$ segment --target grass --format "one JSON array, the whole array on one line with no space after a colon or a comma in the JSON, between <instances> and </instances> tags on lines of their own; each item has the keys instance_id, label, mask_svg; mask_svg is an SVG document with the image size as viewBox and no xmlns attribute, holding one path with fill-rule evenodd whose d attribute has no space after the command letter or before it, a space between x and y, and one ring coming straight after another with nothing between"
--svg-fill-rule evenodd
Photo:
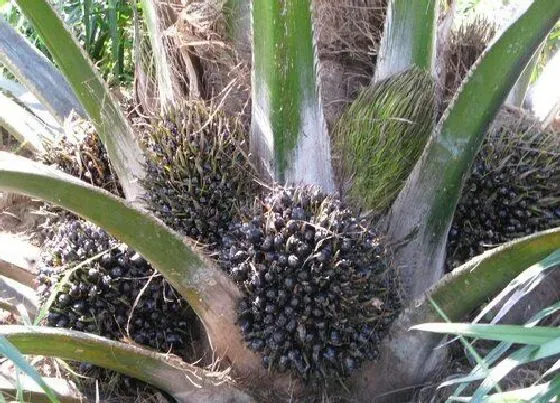
<instances>
[{"instance_id":1,"label":"grass","mask_svg":"<svg viewBox=\"0 0 560 403\"><path fill-rule=\"evenodd\" d=\"M504 325L496 324L511 308L520 302L526 304L530 303L531 293L539 283L547 279L545 272L555 270L560 262L560 249L525 270L495 297L471 323L450 323L444 313L435 305L436 309L447 323L429 323L414 326L410 329L446 334L456 334L470 356L474 358L477 364L468 375L453 376L440 384L439 388L457 387L447 401L506 401L501 399L512 398L512 401L532 401L547 402L560 391L560 376L556 373L560 368L560 328L550 325L539 324L547 318L557 315L560 308L560 302L547 306L534 315L523 325ZM513 372L538 363L542 364L538 373L531 376L534 380L527 382L516 378ZM474 344L481 340L500 341L482 358L474 348ZM485 312L500 305L499 312L495 315L490 324L477 324ZM501 390L500 383L506 381L509 376L513 382L507 393ZM464 337L473 337L473 342L467 342ZM524 400L525 396L529 396L528 400ZM473 396L464 396L465 393Z\"/></svg>"}]
</instances>

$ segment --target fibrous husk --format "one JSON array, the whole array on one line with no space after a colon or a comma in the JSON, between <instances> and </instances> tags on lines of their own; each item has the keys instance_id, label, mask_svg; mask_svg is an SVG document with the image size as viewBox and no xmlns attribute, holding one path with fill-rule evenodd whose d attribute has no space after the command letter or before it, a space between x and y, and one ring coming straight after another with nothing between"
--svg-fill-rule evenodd
<instances>
[{"instance_id":1,"label":"fibrous husk","mask_svg":"<svg viewBox=\"0 0 560 403\"><path fill-rule=\"evenodd\" d=\"M452 30L449 36L449 41L445 48L444 57L445 74L443 96L444 107L450 102L467 74L472 66L488 46L496 33L497 28L493 23L482 18L478 18L463 24L456 29Z\"/></svg>"},{"instance_id":2,"label":"fibrous husk","mask_svg":"<svg viewBox=\"0 0 560 403\"><path fill-rule=\"evenodd\" d=\"M382 81L363 90L358 97L345 112L337 124L335 132L336 157L339 180L350 198L361 206L377 213L383 212L396 197L417 160L421 154L434 126L435 113L434 80L424 72L413 70Z\"/></svg>"},{"instance_id":3,"label":"fibrous husk","mask_svg":"<svg viewBox=\"0 0 560 403\"><path fill-rule=\"evenodd\" d=\"M53 142L44 146L46 150L42 158L44 163L50 165L68 174L75 176L83 181L106 190L118 196L123 197L123 192L109 159L108 155L91 122L75 116L70 118L65 122L64 135Z\"/></svg>"},{"instance_id":4,"label":"fibrous husk","mask_svg":"<svg viewBox=\"0 0 560 403\"><path fill-rule=\"evenodd\" d=\"M212 109L200 102L189 102L175 112L155 123L147 136L146 142L148 153L147 175L143 181L146 191L147 206L170 227L184 235L205 243L211 248L219 246L222 234L228 229L231 222L238 220L243 209L257 195L259 187L254 168L249 162L245 144L246 134L237 120L228 118L219 110Z\"/></svg>"},{"instance_id":5,"label":"fibrous husk","mask_svg":"<svg viewBox=\"0 0 560 403\"><path fill-rule=\"evenodd\" d=\"M159 111L165 111L179 100L200 97L199 73L195 66L196 62L187 50L178 46L175 28L179 12L183 7L182 0L169 0L163 1L150 2L150 10L146 10L146 18L138 19L135 8L135 17L138 21L135 26L135 99L142 107L144 113L151 116Z\"/></svg>"},{"instance_id":6,"label":"fibrous husk","mask_svg":"<svg viewBox=\"0 0 560 403\"><path fill-rule=\"evenodd\" d=\"M490 129L476 158L470 176L464 186L462 195L456 210L451 229L448 235L446 268L450 270L469 259L505 242L540 231L560 226L560 133L541 129L539 121L520 110L509 108L501 111Z\"/></svg>"},{"instance_id":7,"label":"fibrous husk","mask_svg":"<svg viewBox=\"0 0 560 403\"><path fill-rule=\"evenodd\" d=\"M327 122L330 127L337 121L345 106L356 97L360 88L366 86L371 82L375 66L375 62L383 30L387 4L387 0L343 0L339 1L323 0L313 0L313 15L316 35L322 98Z\"/></svg>"},{"instance_id":8,"label":"fibrous husk","mask_svg":"<svg viewBox=\"0 0 560 403\"><path fill-rule=\"evenodd\" d=\"M239 119L247 129L249 125L250 111L250 82L251 50L248 42L237 40L232 32L235 28L230 27L228 4L222 0L190 0L181 10L174 28L178 48L187 52L194 57L199 68L201 83L201 98L212 102L225 112Z\"/></svg>"},{"instance_id":9,"label":"fibrous husk","mask_svg":"<svg viewBox=\"0 0 560 403\"><path fill-rule=\"evenodd\" d=\"M238 308L239 324L250 349L261 353L266 369L282 372L288 371L314 385L326 386L331 381L348 376L363 362L377 358L377 345L400 307L399 289L396 273L387 263L387 255L379 236L371 228L367 219L358 218L335 197L326 195L316 187L275 188L260 204L253 217L233 227L224 243L221 265L246 293Z\"/></svg>"},{"instance_id":10,"label":"fibrous husk","mask_svg":"<svg viewBox=\"0 0 560 403\"><path fill-rule=\"evenodd\" d=\"M331 56L341 59L345 59L367 64L372 64L377 53L377 47L383 31L387 4L387 0L343 0L335 2L327 0L313 0L315 19L315 27L317 34L317 46L320 56Z\"/></svg>"}]
</instances>

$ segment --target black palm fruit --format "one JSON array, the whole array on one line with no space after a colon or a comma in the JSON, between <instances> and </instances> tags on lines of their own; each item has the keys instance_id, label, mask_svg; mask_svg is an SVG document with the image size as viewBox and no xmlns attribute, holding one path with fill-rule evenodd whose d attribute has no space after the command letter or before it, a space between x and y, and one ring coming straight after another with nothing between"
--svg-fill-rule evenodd
<instances>
[{"instance_id":1,"label":"black palm fruit","mask_svg":"<svg viewBox=\"0 0 560 403\"><path fill-rule=\"evenodd\" d=\"M39 280L44 298L48 297L48 315L46 320L49 325L98 334L117 341L127 339L163 352L170 352L193 359L191 348L198 324L196 316L188 304L164 278L138 253L113 239L92 224L75 220L63 224L48 243L45 255L52 255L40 272Z\"/></svg>"},{"instance_id":2,"label":"black palm fruit","mask_svg":"<svg viewBox=\"0 0 560 403\"><path fill-rule=\"evenodd\" d=\"M192 102L177 110L174 116L170 115L154 126L145 141L148 150L147 175L143 182L145 188L148 207L170 227L186 236L213 246L219 245L222 234L227 230L230 223L238 218L241 210L256 194L257 186L253 169L244 150L245 144L245 136L238 123L225 117L222 112L209 110L204 104Z\"/></svg>"},{"instance_id":3,"label":"black palm fruit","mask_svg":"<svg viewBox=\"0 0 560 403\"><path fill-rule=\"evenodd\" d=\"M446 267L448 271L460 265L469 259L501 244L536 232L560 226L560 138L557 133L541 130L539 122L519 111L503 110L489 132L475 160L470 176L466 182L448 235Z\"/></svg>"},{"instance_id":4,"label":"black palm fruit","mask_svg":"<svg viewBox=\"0 0 560 403\"><path fill-rule=\"evenodd\" d=\"M399 308L398 285L394 272L386 265L384 249L377 234L371 230L367 222L356 218L338 199L326 195L314 187L290 187L278 189L266 197L258 214L241 224L234 224L224 241L221 264L247 293L238 306L239 324L249 348L262 354L264 365L269 369L282 372L289 371L306 380L314 383L332 378L347 376L364 361L377 358L377 343Z\"/></svg>"},{"instance_id":5,"label":"black palm fruit","mask_svg":"<svg viewBox=\"0 0 560 403\"><path fill-rule=\"evenodd\" d=\"M116 245L116 241L109 236L105 231L90 223L76 219L70 219L57 222L50 227L46 227L43 231L46 236L42 249L42 258L45 264L52 267L55 267L90 258Z\"/></svg>"}]
</instances>

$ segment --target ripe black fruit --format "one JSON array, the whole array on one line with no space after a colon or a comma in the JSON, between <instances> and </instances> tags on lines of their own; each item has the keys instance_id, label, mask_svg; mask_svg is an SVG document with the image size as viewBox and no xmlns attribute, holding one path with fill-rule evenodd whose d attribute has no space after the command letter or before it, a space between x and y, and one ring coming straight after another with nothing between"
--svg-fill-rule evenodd
<instances>
[{"instance_id":1,"label":"ripe black fruit","mask_svg":"<svg viewBox=\"0 0 560 403\"><path fill-rule=\"evenodd\" d=\"M41 283L40 291L44 300L53 292L58 292L48 310L47 325L94 333L116 340L130 339L163 352L170 352L193 359L191 348L193 337L198 338L198 320L190 307L162 276L149 277L155 272L151 266L131 249L108 237L94 225L77 220L62 223L51 240L46 244L43 253L46 265L42 268L38 278ZM87 262L76 260L63 262L52 257L56 250L78 248L85 242L91 242L91 249L96 253ZM58 282L60 290L53 288ZM138 294L145 288L143 294Z\"/></svg>"},{"instance_id":2,"label":"ripe black fruit","mask_svg":"<svg viewBox=\"0 0 560 403\"><path fill-rule=\"evenodd\" d=\"M449 271L475 256L506 242L543 230L560 226L560 217L552 212L560 206L560 138L552 132L542 131L539 123L519 112L503 110L488 133L475 161L456 210L451 229L448 234L446 268Z\"/></svg>"},{"instance_id":3,"label":"ripe black fruit","mask_svg":"<svg viewBox=\"0 0 560 403\"><path fill-rule=\"evenodd\" d=\"M228 247L222 252L221 261L224 267L247 293L239 305L239 324L250 349L263 353L263 363L267 368L282 372L290 370L307 381L316 382L349 375L365 359L377 357L377 338L363 336L365 342L358 343L359 335L372 333L383 334L399 307L394 273L386 265L379 239L366 222L358 219L335 198L324 194L314 187L294 188L281 188L268 195L252 219L233 225L228 235ZM243 251L243 264L236 257Z\"/></svg>"},{"instance_id":4,"label":"ripe black fruit","mask_svg":"<svg viewBox=\"0 0 560 403\"><path fill-rule=\"evenodd\" d=\"M80 128L76 132L79 138L77 142L72 142L65 136L53 143L46 144L46 150L42 157L45 164L54 165L57 169L79 178L83 181L105 189L118 196L123 196L122 189L110 163L106 150L96 133L89 122L71 122L77 125L87 125L87 128Z\"/></svg>"}]
</instances>

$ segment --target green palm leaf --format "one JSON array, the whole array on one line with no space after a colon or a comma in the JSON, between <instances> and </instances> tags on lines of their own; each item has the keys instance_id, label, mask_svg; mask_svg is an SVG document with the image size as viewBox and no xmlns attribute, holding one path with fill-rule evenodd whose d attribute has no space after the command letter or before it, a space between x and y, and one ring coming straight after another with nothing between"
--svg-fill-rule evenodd
<instances>
[{"instance_id":1,"label":"green palm leaf","mask_svg":"<svg viewBox=\"0 0 560 403\"><path fill-rule=\"evenodd\" d=\"M449 334L481 338L480 339L544 346L547 348L560 348L560 333L560 328L540 327L527 328L522 326L514 325L473 324L468 323L428 323L412 326L411 329L436 333Z\"/></svg>"},{"instance_id":2,"label":"green palm leaf","mask_svg":"<svg viewBox=\"0 0 560 403\"><path fill-rule=\"evenodd\" d=\"M106 148L112 163L128 200L134 201L143 192L138 180L143 176L144 169L143 165L144 157L118 105L111 96L105 84L91 64L88 58L70 32L65 27L62 21L50 4L45 0L17 0L18 5L40 35L60 69L71 85L76 96L89 116L96 128L99 136Z\"/></svg>"},{"instance_id":3,"label":"green palm leaf","mask_svg":"<svg viewBox=\"0 0 560 403\"><path fill-rule=\"evenodd\" d=\"M396 263L404 267L403 276L411 297L416 297L442 277L446 237L465 178L469 173L472 162L483 140L483 136L509 92L541 43L560 17L560 2L551 2L547 0L535 0L523 15L508 28L480 58L442 119L387 217L389 237L396 242L411 239L399 255Z\"/></svg>"},{"instance_id":4,"label":"green palm leaf","mask_svg":"<svg viewBox=\"0 0 560 403\"><path fill-rule=\"evenodd\" d=\"M70 330L46 327L5 325L0 327L0 348L4 347L2 340L11 347L10 353L16 353L15 347L24 354L43 355L89 363L119 372L151 384L169 393L179 402L204 401L210 396L223 396L227 400L252 401L247 395L227 383L226 378L224 383L216 382L217 379L224 378L223 374L206 372L202 369L184 362L178 357L149 350L135 345L112 341L100 336ZM19 352L12 357L22 357ZM23 363L18 360L18 365Z\"/></svg>"},{"instance_id":5,"label":"green palm leaf","mask_svg":"<svg viewBox=\"0 0 560 403\"><path fill-rule=\"evenodd\" d=\"M325 191L334 191L333 173L330 155L330 146L317 85L316 58L312 23L311 0L263 0L252 3L253 49L251 148L258 161L261 170L279 182L315 184L322 186Z\"/></svg>"},{"instance_id":6,"label":"green palm leaf","mask_svg":"<svg viewBox=\"0 0 560 403\"><path fill-rule=\"evenodd\" d=\"M219 355L226 356L239 363L241 369L248 367L259 367L256 356L246 349L236 325L235 304L240 292L219 269L205 262L181 239L155 218L110 194L83 182L78 179L27 159L2 152L0 156L0 189L30 195L59 205L98 225L142 254L156 269L160 271L187 301L199 316L204 324L213 344Z\"/></svg>"},{"instance_id":7,"label":"green palm leaf","mask_svg":"<svg viewBox=\"0 0 560 403\"><path fill-rule=\"evenodd\" d=\"M416 67L417 68L432 73L435 57L436 21L438 2L434 0L391 0L388 4L387 18L385 24L385 32L381 42L375 74L375 82L383 80L393 75Z\"/></svg>"}]
</instances>

